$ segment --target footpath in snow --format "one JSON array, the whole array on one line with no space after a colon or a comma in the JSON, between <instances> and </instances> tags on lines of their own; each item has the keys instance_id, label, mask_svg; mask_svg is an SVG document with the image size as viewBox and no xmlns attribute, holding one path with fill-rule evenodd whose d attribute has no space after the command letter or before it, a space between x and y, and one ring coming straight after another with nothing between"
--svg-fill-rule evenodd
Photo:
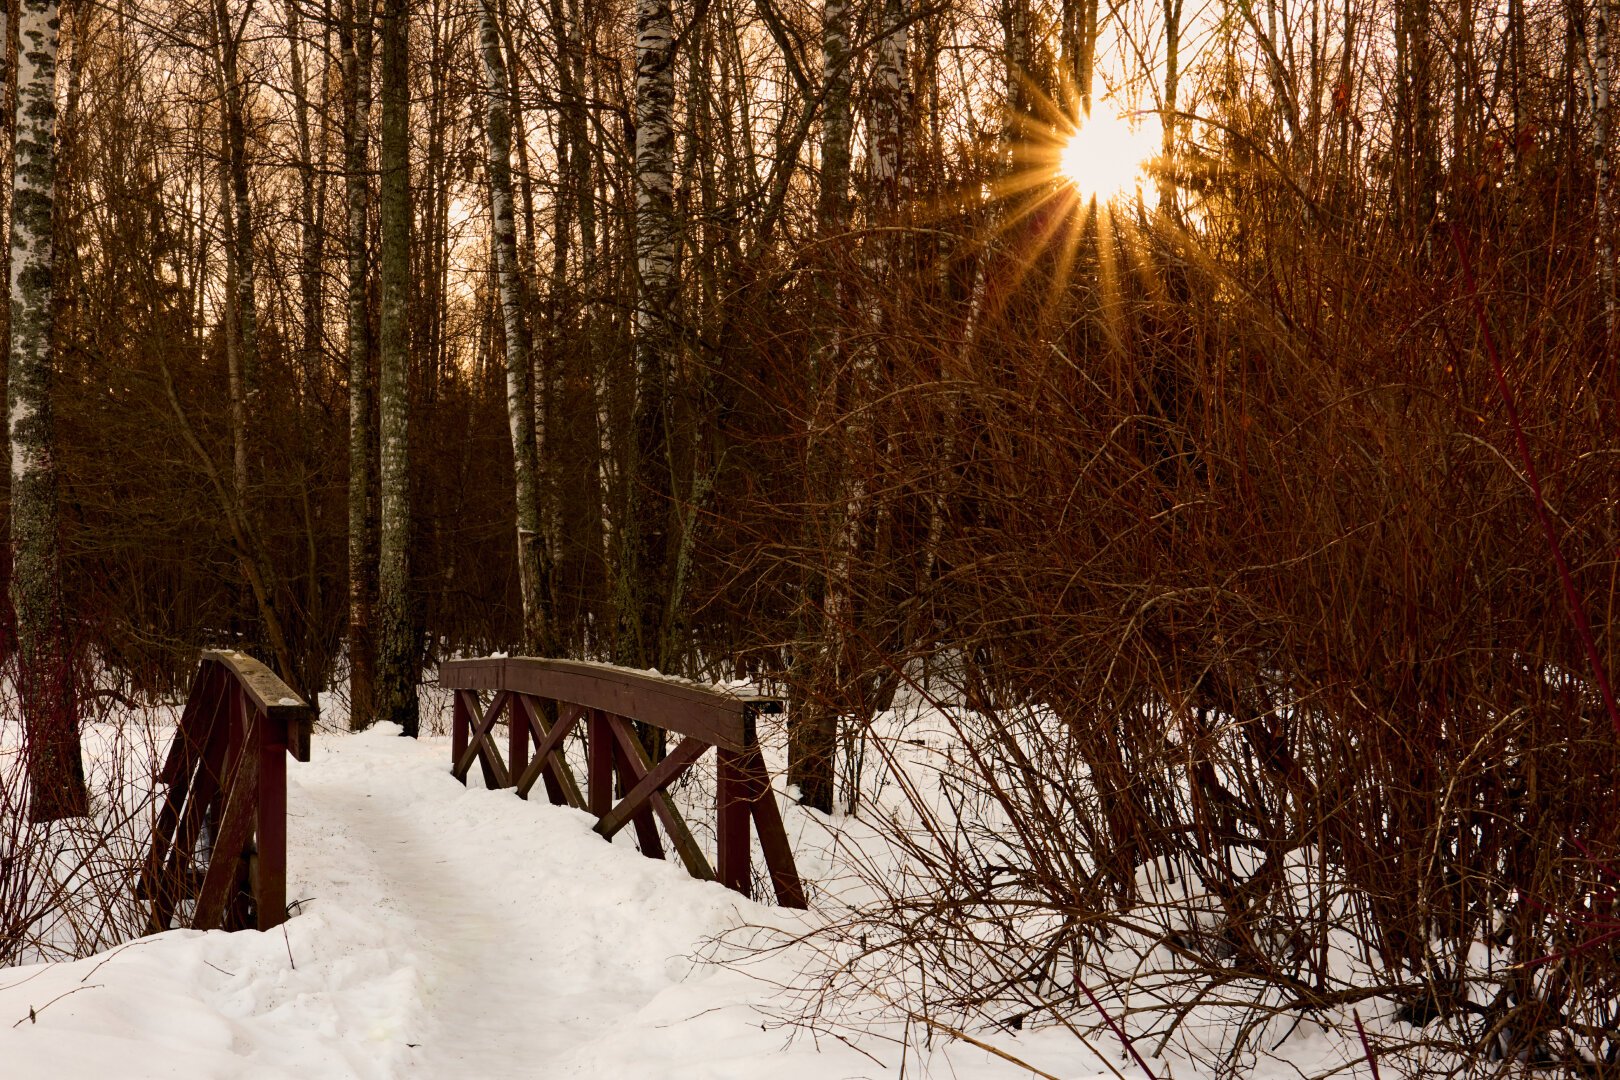
<instances>
[{"instance_id":1,"label":"footpath in snow","mask_svg":"<svg viewBox=\"0 0 1620 1080\"><path fill-rule=\"evenodd\" d=\"M796 1035L773 1021L772 1002L803 960L789 949L739 971L696 959L711 939L738 926L800 917L764 907L594 835L584 814L459 785L448 775L446 739L405 740L383 730L317 739L312 763L289 768L289 897L303 902L283 933L171 932L73 963L0 969L0 1079L9 1080L104 1078L360 1078L645 1077L796 1080L914 1076L977 1079L1031 1074L960 1042L905 1054L891 1042ZM1016 1048L1025 1057L1040 1048L1042 1068L1070 1078L1114 1075L1072 1042L1053 1032Z\"/></svg>"}]
</instances>

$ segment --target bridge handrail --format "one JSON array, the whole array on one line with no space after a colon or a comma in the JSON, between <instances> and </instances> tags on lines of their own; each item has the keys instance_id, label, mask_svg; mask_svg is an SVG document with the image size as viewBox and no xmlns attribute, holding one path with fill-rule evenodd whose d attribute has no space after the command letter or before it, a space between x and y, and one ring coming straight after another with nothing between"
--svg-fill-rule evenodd
<instances>
[{"instance_id":1,"label":"bridge handrail","mask_svg":"<svg viewBox=\"0 0 1620 1080\"><path fill-rule=\"evenodd\" d=\"M747 747L750 737L748 726L751 715L774 707L778 699L697 683L678 677L597 662L528 657L498 657L443 661L440 667L440 685L447 688L521 693L625 716L679 734L693 736L725 749L740 752Z\"/></svg>"},{"instance_id":2,"label":"bridge handrail","mask_svg":"<svg viewBox=\"0 0 1620 1080\"><path fill-rule=\"evenodd\" d=\"M779 905L804 908L806 898L757 738L756 716L780 710L780 700L645 671L594 662L526 657L492 657L444 661L439 669L439 685L453 691L452 775L464 783L475 761L488 788L513 788L522 799L542 780L550 802L583 810L597 818L596 831L607 839L633 824L640 850L649 857L665 858L657 822L691 875L752 895L751 848L756 834ZM671 784L712 747L716 755L716 862L712 867L667 792ZM653 761L631 722L659 728L684 736L661 760ZM581 725L585 730L587 784L577 782L565 752L566 741ZM504 715L508 722L508 758L495 746L494 726ZM477 697L480 691L495 692L487 708Z\"/></svg>"},{"instance_id":3,"label":"bridge handrail","mask_svg":"<svg viewBox=\"0 0 1620 1080\"><path fill-rule=\"evenodd\" d=\"M262 663L235 650L206 650L200 655L199 666L159 777L162 797L136 895L152 904L147 932L167 931L182 899L196 900L188 925L195 929L274 928L286 919L286 756L308 761L312 709ZM205 863L201 858L202 838L210 828L213 841Z\"/></svg>"}]
</instances>

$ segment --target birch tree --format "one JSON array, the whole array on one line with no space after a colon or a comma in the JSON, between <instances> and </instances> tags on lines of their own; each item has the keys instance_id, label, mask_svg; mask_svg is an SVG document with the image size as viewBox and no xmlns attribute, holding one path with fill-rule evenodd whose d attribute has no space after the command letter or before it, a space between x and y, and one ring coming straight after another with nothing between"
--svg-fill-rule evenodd
<instances>
[{"instance_id":1,"label":"birch tree","mask_svg":"<svg viewBox=\"0 0 1620 1080\"><path fill-rule=\"evenodd\" d=\"M851 0L824 0L822 40L823 91L820 141L821 179L817 204L817 229L827 246L829 267L819 293L825 325L824 336L811 360L811 399L814 403L807 430L807 484L813 489L812 502L836 501L838 468L819 434L825 424L821 403L836 407L836 393L828 392L842 349L839 303L841 261L830 253L841 250L837 238L848 231L852 128L850 46ZM802 803L830 812L832 795L832 756L836 741L836 710L824 689L836 679L838 631L825 612L813 610L818 598L824 606L831 597L825 575L811 571L806 582L805 613L799 631L804 640L798 682L812 687L791 704L788 781L799 787ZM806 523L813 542L816 527Z\"/></svg>"},{"instance_id":2,"label":"birch tree","mask_svg":"<svg viewBox=\"0 0 1620 1080\"><path fill-rule=\"evenodd\" d=\"M12 485L11 526L13 565L11 596L18 624L18 678L29 763L30 817L40 823L88 813L60 565L56 451L51 393L55 366L52 213L55 194L56 60L60 12L54 0L23 0L18 13L17 86L11 228L11 336L8 403Z\"/></svg>"},{"instance_id":3,"label":"birch tree","mask_svg":"<svg viewBox=\"0 0 1620 1080\"><path fill-rule=\"evenodd\" d=\"M1587 71L1589 87L1589 103L1593 118L1592 147L1595 178L1595 202L1597 222L1595 242L1603 318L1605 350L1612 348L1618 315L1613 244L1613 166L1609 147L1612 131L1611 85L1612 77L1611 9L1609 0L1595 0L1591 39L1591 57Z\"/></svg>"},{"instance_id":4,"label":"birch tree","mask_svg":"<svg viewBox=\"0 0 1620 1080\"><path fill-rule=\"evenodd\" d=\"M375 611L377 583L376 431L373 425L373 342L370 323L368 258L370 189L367 177L372 65L372 0L346 0L340 31L344 78L344 148L347 288L347 352L349 389L348 590L348 655L350 666L350 726L357 730L371 723L375 704L376 650Z\"/></svg>"},{"instance_id":5,"label":"birch tree","mask_svg":"<svg viewBox=\"0 0 1620 1080\"><path fill-rule=\"evenodd\" d=\"M840 466L829 540L831 548L824 601L823 661L828 668L821 681L832 696L833 711L818 707L797 735L797 767L792 771L800 784L802 804L831 812L834 795L834 763L839 713L865 711L862 677L849 645L859 636L854 576L864 543L882 514L870 495L867 470L875 459L876 432L870 407L872 386L886 323L884 288L891 280L896 247L892 230L906 188L903 155L908 114L908 30L910 19L908 0L881 0L881 32L870 74L872 92L867 120L866 184L869 234L861 257L867 293L864 316L871 334L850 355L844 386L833 392L844 413L843 441L847 456Z\"/></svg>"},{"instance_id":6,"label":"birch tree","mask_svg":"<svg viewBox=\"0 0 1620 1080\"><path fill-rule=\"evenodd\" d=\"M675 36L670 0L637 0L635 174L635 240L637 291L634 318L635 391L625 513L621 528L616 583L618 618L617 659L630 666L663 668L668 662L667 621L670 478L666 408L676 345L675 327L678 284L676 273L677 226L674 203L675 137L673 125Z\"/></svg>"},{"instance_id":7,"label":"birch tree","mask_svg":"<svg viewBox=\"0 0 1620 1080\"><path fill-rule=\"evenodd\" d=\"M492 237L504 335L507 407L514 463L518 568L523 612L523 649L533 655L548 655L553 651L544 586L549 577L540 519L534 400L530 367L531 341L524 311L516 235L512 168L512 123L508 74L492 0L484 0L481 7L480 48L485 76L487 173L492 217Z\"/></svg>"},{"instance_id":8,"label":"birch tree","mask_svg":"<svg viewBox=\"0 0 1620 1080\"><path fill-rule=\"evenodd\" d=\"M384 0L382 20L380 191L380 447L379 628L376 718L398 723L406 736L418 734L417 671L412 623L409 554L411 519L408 431L409 413L408 301L410 285L409 97L408 62L409 0Z\"/></svg>"},{"instance_id":9,"label":"birch tree","mask_svg":"<svg viewBox=\"0 0 1620 1080\"><path fill-rule=\"evenodd\" d=\"M258 405L258 325L254 254L254 226L249 188L242 78L240 68L241 41L253 8L248 3L234 20L227 0L214 0L216 79L221 103L224 147L222 184L228 195L230 222L225 234L228 256L227 303L234 321L234 335L227 330L227 353L231 394L234 493L241 516L252 521L248 452L250 432Z\"/></svg>"}]
</instances>

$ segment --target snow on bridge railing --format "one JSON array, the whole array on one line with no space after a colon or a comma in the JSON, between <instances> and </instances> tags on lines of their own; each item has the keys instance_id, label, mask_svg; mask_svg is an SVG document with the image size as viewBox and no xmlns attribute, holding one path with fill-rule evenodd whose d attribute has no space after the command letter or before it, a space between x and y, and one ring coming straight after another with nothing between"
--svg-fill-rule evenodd
<instances>
[{"instance_id":1,"label":"snow on bridge railing","mask_svg":"<svg viewBox=\"0 0 1620 1080\"><path fill-rule=\"evenodd\" d=\"M752 832L756 830L779 905L803 909L807 901L758 744L755 724L758 714L780 711L781 701L655 673L593 662L517 657L447 660L440 666L439 684L454 691L452 772L462 783L476 760L488 788L513 788L525 799L536 782L543 782L550 802L585 810L597 818L596 831L608 839L627 825L634 826L640 850L649 857L666 857L656 820L690 874L750 895ZM712 868L666 789L712 746L717 756L716 865ZM565 738L583 721L585 727L587 782L582 792L563 751ZM654 762L631 722L684 736L661 760ZM508 717L508 759L503 759L495 744L493 729L504 712ZM495 693L487 708L480 705L479 691ZM623 796L615 803L615 776Z\"/></svg>"},{"instance_id":2,"label":"snow on bridge railing","mask_svg":"<svg viewBox=\"0 0 1620 1080\"><path fill-rule=\"evenodd\" d=\"M258 660L231 650L205 650L158 781L165 790L137 890L137 898L151 903L148 933L168 930L183 900L195 900L186 925L196 929L269 929L284 922L286 903L286 754L308 761L312 709Z\"/></svg>"}]
</instances>

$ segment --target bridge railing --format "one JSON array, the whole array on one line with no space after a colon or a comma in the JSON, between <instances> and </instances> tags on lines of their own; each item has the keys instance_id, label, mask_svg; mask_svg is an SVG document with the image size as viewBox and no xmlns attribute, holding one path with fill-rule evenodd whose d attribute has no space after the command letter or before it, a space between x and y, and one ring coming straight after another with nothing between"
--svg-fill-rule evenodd
<instances>
[{"instance_id":1,"label":"bridge railing","mask_svg":"<svg viewBox=\"0 0 1620 1080\"><path fill-rule=\"evenodd\" d=\"M286 757L290 753L300 761L308 761L312 709L258 660L231 650L205 650L159 778L162 798L136 896L151 904L148 933L169 930L183 899L195 900L187 925L196 929L270 929L284 921L286 905Z\"/></svg>"},{"instance_id":2,"label":"bridge railing","mask_svg":"<svg viewBox=\"0 0 1620 1080\"><path fill-rule=\"evenodd\" d=\"M803 909L807 901L757 741L756 717L779 710L781 702L627 668L591 662L515 657L445 661L440 668L440 684L454 691L452 773L464 783L474 763L479 765L487 788L514 788L523 799L541 782L551 803L583 809L597 818L596 831L608 839L627 826L635 828L639 849L649 857L666 858L655 817L690 874L750 895L752 836L757 833L778 904ZM717 755L716 862L712 867L666 789L712 747ZM654 762L631 724L636 722L683 736L660 761ZM580 786L565 756L565 739L583 724L586 744L586 784ZM504 715L508 720L507 757L496 746L495 725ZM480 691L495 694L487 707L480 702Z\"/></svg>"}]
</instances>

